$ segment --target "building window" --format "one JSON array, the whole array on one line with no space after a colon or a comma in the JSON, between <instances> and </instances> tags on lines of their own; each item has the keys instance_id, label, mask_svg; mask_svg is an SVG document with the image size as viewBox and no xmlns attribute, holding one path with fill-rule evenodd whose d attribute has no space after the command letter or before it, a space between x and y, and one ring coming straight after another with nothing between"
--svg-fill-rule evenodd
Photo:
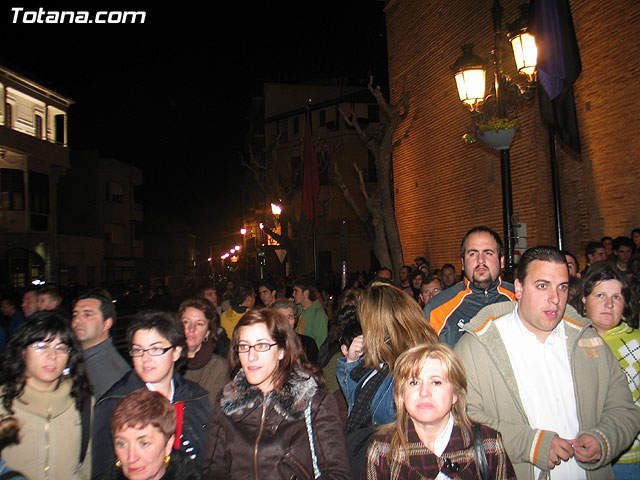
<instances>
[{"instance_id":1,"label":"building window","mask_svg":"<svg viewBox=\"0 0 640 480\"><path fill-rule=\"evenodd\" d=\"M278 128L280 135L282 141L288 141L288 119L284 119L279 121L278 122Z\"/></svg>"},{"instance_id":2,"label":"building window","mask_svg":"<svg viewBox=\"0 0 640 480\"><path fill-rule=\"evenodd\" d=\"M106 200L112 202L122 204L124 203L125 196L124 195L124 189L122 185L114 182L110 183L108 181L105 185L106 195Z\"/></svg>"},{"instance_id":3,"label":"building window","mask_svg":"<svg viewBox=\"0 0 640 480\"><path fill-rule=\"evenodd\" d=\"M48 215L31 214L30 218L31 222L31 230L38 231L48 231Z\"/></svg>"},{"instance_id":4,"label":"building window","mask_svg":"<svg viewBox=\"0 0 640 480\"><path fill-rule=\"evenodd\" d=\"M30 209L32 213L50 214L49 205L49 176L38 172L29 171L29 187Z\"/></svg>"},{"instance_id":5,"label":"building window","mask_svg":"<svg viewBox=\"0 0 640 480\"><path fill-rule=\"evenodd\" d=\"M9 103L5 103L5 126L11 128L13 127L12 112L12 105Z\"/></svg>"},{"instance_id":6,"label":"building window","mask_svg":"<svg viewBox=\"0 0 640 480\"><path fill-rule=\"evenodd\" d=\"M325 127L327 122L326 121L326 110L320 110L319 115L319 119L320 127Z\"/></svg>"},{"instance_id":7,"label":"building window","mask_svg":"<svg viewBox=\"0 0 640 480\"><path fill-rule=\"evenodd\" d=\"M6 210L23 211L24 209L24 174L22 170L16 169L4 169L0 169L0 179L1 201L2 208Z\"/></svg>"},{"instance_id":8,"label":"building window","mask_svg":"<svg viewBox=\"0 0 640 480\"><path fill-rule=\"evenodd\" d=\"M41 139L42 139L43 135L43 119L41 115L36 114L34 117L34 134L36 138Z\"/></svg>"},{"instance_id":9,"label":"building window","mask_svg":"<svg viewBox=\"0 0 640 480\"><path fill-rule=\"evenodd\" d=\"M28 175L29 181L29 206L31 213L31 229L38 231L48 231L48 214L50 213L49 196L49 176L45 174L29 171Z\"/></svg>"},{"instance_id":10,"label":"building window","mask_svg":"<svg viewBox=\"0 0 640 480\"><path fill-rule=\"evenodd\" d=\"M55 117L55 131L54 140L56 144L61 145L65 144L65 114L56 114Z\"/></svg>"},{"instance_id":11,"label":"building window","mask_svg":"<svg viewBox=\"0 0 640 480\"><path fill-rule=\"evenodd\" d=\"M298 134L300 130L299 127L299 117L297 116L293 118L293 132L294 134Z\"/></svg>"}]
</instances>

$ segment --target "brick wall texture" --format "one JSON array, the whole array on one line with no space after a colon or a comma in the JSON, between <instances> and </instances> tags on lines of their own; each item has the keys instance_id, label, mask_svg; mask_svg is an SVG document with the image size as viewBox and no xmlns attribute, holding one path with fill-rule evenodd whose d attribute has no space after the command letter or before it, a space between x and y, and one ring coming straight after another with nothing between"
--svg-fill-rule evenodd
<instances>
[{"instance_id":1,"label":"brick wall texture","mask_svg":"<svg viewBox=\"0 0 640 480\"><path fill-rule=\"evenodd\" d=\"M474 225L487 225L503 235L502 216L500 158L498 151L476 144L465 144L461 139L471 122L469 111L459 100L451 66L462 53L460 45L473 42L475 54L486 58L493 44L491 9L493 0L470 0L428 1L394 0L386 8L391 102L398 100L403 87L411 92L411 109L418 113L412 125L410 116L396 132L398 138L411 126L410 134L394 152L394 181L396 193L396 209L406 262L418 255L425 255L435 267L449 261L459 266L459 243L465 232ZM640 44L637 36L640 26L640 2L633 0L606 2L598 0L572 0L571 7L584 69L574 87L583 152L579 156L557 140L565 247L583 260L585 243L606 236L629 235L631 228L640 227L640 209L634 193L640 190ZM540 117L538 105L535 101L518 109L520 127L511 146L513 204L518 220L527 224L527 245L557 244L547 129ZM503 26L519 17L519 0L503 0ZM502 51L504 67L513 79L516 75L512 52L505 39Z\"/></svg>"}]
</instances>

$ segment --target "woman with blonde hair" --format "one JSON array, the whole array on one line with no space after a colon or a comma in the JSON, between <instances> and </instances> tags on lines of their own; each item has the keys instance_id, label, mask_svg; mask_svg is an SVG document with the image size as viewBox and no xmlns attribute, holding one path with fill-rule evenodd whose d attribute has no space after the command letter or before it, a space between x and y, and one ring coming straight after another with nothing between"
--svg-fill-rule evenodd
<instances>
[{"instance_id":1,"label":"woman with blonde hair","mask_svg":"<svg viewBox=\"0 0 640 480\"><path fill-rule=\"evenodd\" d=\"M515 473L503 446L500 434L492 428L472 422L466 412L466 398L467 380L463 365L455 353L444 344L415 346L404 353L397 359L393 373L395 378L394 397L397 410L397 421L382 428L373 438L367 456L366 479L407 478L414 475L426 478L485 479L515 479Z\"/></svg>"},{"instance_id":2,"label":"woman with blonde hair","mask_svg":"<svg viewBox=\"0 0 640 480\"><path fill-rule=\"evenodd\" d=\"M393 395L393 371L396 360L403 352L416 345L424 344L431 345L439 343L438 336L425 319L423 313L418 304L401 290L386 283L374 282L360 296L357 309L357 314L364 335L354 338L345 358L338 359L337 376L349 408L349 417L345 431L353 475L357 475L363 464L367 445L375 425L383 425L393 422L396 417Z\"/></svg>"}]
</instances>

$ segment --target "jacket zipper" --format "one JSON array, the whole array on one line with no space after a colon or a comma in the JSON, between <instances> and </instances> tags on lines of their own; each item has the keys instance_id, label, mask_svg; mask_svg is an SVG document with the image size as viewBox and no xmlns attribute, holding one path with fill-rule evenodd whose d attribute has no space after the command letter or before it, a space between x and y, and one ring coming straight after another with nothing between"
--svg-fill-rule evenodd
<instances>
[{"instance_id":1,"label":"jacket zipper","mask_svg":"<svg viewBox=\"0 0 640 480\"><path fill-rule=\"evenodd\" d=\"M50 478L51 462L51 449L50 426L52 418L50 410L52 409L50 407L48 411L44 429L45 437L45 461L44 472L43 470L45 480L47 480Z\"/></svg>"},{"instance_id":2,"label":"jacket zipper","mask_svg":"<svg viewBox=\"0 0 640 480\"><path fill-rule=\"evenodd\" d=\"M255 480L259 480L258 467L258 446L264 427L265 416L266 408L266 399L263 398L263 403L262 410L260 427L258 433L255 443L254 450L254 460ZM264 398L264 393L263 396Z\"/></svg>"}]
</instances>

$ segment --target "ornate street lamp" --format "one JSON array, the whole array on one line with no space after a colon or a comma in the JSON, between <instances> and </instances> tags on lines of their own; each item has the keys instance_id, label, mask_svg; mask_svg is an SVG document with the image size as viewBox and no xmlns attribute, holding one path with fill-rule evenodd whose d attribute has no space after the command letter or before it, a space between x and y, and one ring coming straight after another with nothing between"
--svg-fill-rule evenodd
<instances>
[{"instance_id":1,"label":"ornate street lamp","mask_svg":"<svg viewBox=\"0 0 640 480\"><path fill-rule=\"evenodd\" d=\"M537 48L534 36L528 32L529 19L530 17L528 4L520 5L521 15L516 21L508 25L507 37L511 43L518 72L527 75L530 82L532 82L536 71L537 57Z\"/></svg>"},{"instance_id":2,"label":"ornate street lamp","mask_svg":"<svg viewBox=\"0 0 640 480\"><path fill-rule=\"evenodd\" d=\"M500 45L505 35L502 29L502 7L499 0L494 0L492 11L494 38L494 45L490 55L494 66L493 83L489 93L485 96L486 62L473 53L473 44L462 45L463 55L452 65L460 100L469 107L474 117L483 117L487 120L494 118L500 120L507 119L508 115L516 116L516 106L533 97L537 51L535 47L535 39L527 31L529 15L529 5L521 6L521 16L509 26L507 37L511 43L518 72L528 75L528 81L522 86L512 80L503 71ZM514 262L515 233L513 226L513 206L511 184L510 157L510 143L513 137L513 131L506 133L507 140L502 143L488 144L500 151L501 163L503 218L506 263L505 270L509 273L513 272Z\"/></svg>"},{"instance_id":3,"label":"ornate street lamp","mask_svg":"<svg viewBox=\"0 0 640 480\"><path fill-rule=\"evenodd\" d=\"M473 44L466 44L462 46L463 54L454 64L452 68L455 72L455 78L460 99L463 103L467 104L472 111L476 109L479 102L484 101L485 95L486 72L485 61L481 58L473 53Z\"/></svg>"}]
</instances>

